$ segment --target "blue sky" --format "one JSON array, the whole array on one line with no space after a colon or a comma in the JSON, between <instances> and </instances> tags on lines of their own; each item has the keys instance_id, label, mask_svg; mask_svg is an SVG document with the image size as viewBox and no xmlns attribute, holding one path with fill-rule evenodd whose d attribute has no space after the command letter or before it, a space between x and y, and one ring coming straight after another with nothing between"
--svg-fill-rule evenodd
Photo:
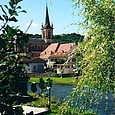
<instances>
[{"instance_id":1,"label":"blue sky","mask_svg":"<svg viewBox=\"0 0 115 115\"><path fill-rule=\"evenodd\" d=\"M54 30L54 34L60 34L74 33L80 33L81 35L81 30L80 32L76 31L78 30L78 26L76 25L71 25L71 23L78 23L78 20L80 20L80 17L76 16L78 15L74 16L72 15L73 11L72 4L72 0L53 0L52 4L48 2L50 1L48 0L47 0L48 8L49 11L50 23L53 23L55 29ZM17 27L19 25L21 30L25 31L27 27L27 26L33 19L33 22L31 26L28 31L28 33L37 34L41 34L41 28L42 22L44 25L45 20L46 2L46 0L22 0L24 1L20 2L21 7L27 11L27 13L20 13L18 19L20 20L16 23ZM0 4L8 4L8 1L10 0L0 0Z\"/></svg>"}]
</instances>

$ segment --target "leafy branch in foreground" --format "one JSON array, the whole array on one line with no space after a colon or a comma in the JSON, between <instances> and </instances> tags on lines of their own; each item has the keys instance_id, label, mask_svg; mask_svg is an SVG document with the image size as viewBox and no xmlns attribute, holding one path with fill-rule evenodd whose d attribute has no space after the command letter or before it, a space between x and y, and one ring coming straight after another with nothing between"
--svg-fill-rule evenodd
<instances>
[{"instance_id":1,"label":"leafy branch in foreground","mask_svg":"<svg viewBox=\"0 0 115 115\"><path fill-rule=\"evenodd\" d=\"M20 93L26 93L26 91L20 91L19 86L20 88L21 81L23 81L27 82L29 78L23 66L23 64L22 62L24 58L28 57L24 52L24 48L28 40L28 39L26 36L18 27L10 26L10 22L16 22L18 21L17 17L20 12L26 12L25 10L21 10L21 6L17 5L23 0L10 0L9 3L9 5L0 5L0 9L2 13L0 16L1 25L0 32L0 71L0 108L3 107L0 110L1 115L4 111L5 115L13 115L14 113L12 105L15 102L11 99L13 99L13 94ZM26 87L23 88L26 89Z\"/></svg>"},{"instance_id":2,"label":"leafy branch in foreground","mask_svg":"<svg viewBox=\"0 0 115 115\"><path fill-rule=\"evenodd\" d=\"M112 98L113 101L113 97L115 92L115 39L115 1L113 0L102 0L73 0L75 10L80 7L80 15L81 13L84 17L84 21L82 23L82 24L87 32L87 36L82 43L80 43L78 48L77 51L79 53L84 57L78 62L80 67L82 70L82 74L78 79L76 88L73 91L66 99L65 104L65 108L69 107L75 108L75 110L79 109L82 113L83 110L84 112L89 109L91 109L97 113L99 112L99 107L101 103L102 105L102 100L104 101L104 105L100 110L106 113L109 108L111 108L110 114L111 113L112 115L114 102L113 103L112 101L110 106L109 102ZM62 115L66 113L67 109L63 110L63 106L61 110L60 110Z\"/></svg>"}]
</instances>

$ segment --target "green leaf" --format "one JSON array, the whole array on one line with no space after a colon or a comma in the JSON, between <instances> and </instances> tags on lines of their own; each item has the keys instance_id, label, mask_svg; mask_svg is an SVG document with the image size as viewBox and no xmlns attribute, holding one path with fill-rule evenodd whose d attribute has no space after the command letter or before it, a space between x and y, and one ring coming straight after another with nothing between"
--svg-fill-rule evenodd
<instances>
[{"instance_id":1,"label":"green leaf","mask_svg":"<svg viewBox=\"0 0 115 115\"><path fill-rule=\"evenodd\" d=\"M21 9L21 6L18 6L17 9Z\"/></svg>"},{"instance_id":2,"label":"green leaf","mask_svg":"<svg viewBox=\"0 0 115 115\"><path fill-rule=\"evenodd\" d=\"M17 15L17 12L15 10L9 9L9 13L11 16L16 15Z\"/></svg>"},{"instance_id":3,"label":"green leaf","mask_svg":"<svg viewBox=\"0 0 115 115\"><path fill-rule=\"evenodd\" d=\"M14 8L13 3L14 2L9 2L10 7L13 8Z\"/></svg>"},{"instance_id":4,"label":"green leaf","mask_svg":"<svg viewBox=\"0 0 115 115\"><path fill-rule=\"evenodd\" d=\"M18 20L14 17L13 17L8 20L11 21L17 22Z\"/></svg>"},{"instance_id":5,"label":"green leaf","mask_svg":"<svg viewBox=\"0 0 115 115\"><path fill-rule=\"evenodd\" d=\"M27 13L26 10L22 10L21 12Z\"/></svg>"}]
</instances>

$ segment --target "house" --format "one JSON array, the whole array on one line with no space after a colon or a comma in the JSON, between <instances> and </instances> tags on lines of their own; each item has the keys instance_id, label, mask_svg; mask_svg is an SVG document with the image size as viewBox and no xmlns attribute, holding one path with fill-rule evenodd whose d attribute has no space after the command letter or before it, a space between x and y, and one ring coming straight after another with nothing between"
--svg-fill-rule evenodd
<instances>
[{"instance_id":1,"label":"house","mask_svg":"<svg viewBox=\"0 0 115 115\"><path fill-rule=\"evenodd\" d=\"M57 74L62 74L60 73L67 74L73 74L74 73L73 68L73 64L72 63L69 63L65 64L56 64L57 66Z\"/></svg>"},{"instance_id":2,"label":"house","mask_svg":"<svg viewBox=\"0 0 115 115\"><path fill-rule=\"evenodd\" d=\"M23 65L27 71L27 73L44 73L44 71L45 61L37 57L38 58L26 59L23 61Z\"/></svg>"},{"instance_id":3,"label":"house","mask_svg":"<svg viewBox=\"0 0 115 115\"><path fill-rule=\"evenodd\" d=\"M65 68L63 72L65 74L73 73L73 65L75 65L76 61L74 57L71 59L70 59L68 63L65 64L67 65L64 64L67 59L68 55L75 49L77 48L77 45L74 43L61 44L57 43L53 43L47 47L40 55L40 58L44 59L45 61L46 59L47 67L49 68L53 68L54 65L58 66L57 67L57 73L58 75L61 71L64 65L65 65Z\"/></svg>"}]
</instances>

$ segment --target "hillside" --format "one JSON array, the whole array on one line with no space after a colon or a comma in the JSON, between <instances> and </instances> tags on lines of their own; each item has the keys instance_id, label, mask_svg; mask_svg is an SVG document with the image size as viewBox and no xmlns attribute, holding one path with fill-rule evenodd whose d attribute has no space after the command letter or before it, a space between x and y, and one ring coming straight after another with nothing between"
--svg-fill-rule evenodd
<instances>
[{"instance_id":1,"label":"hillside","mask_svg":"<svg viewBox=\"0 0 115 115\"><path fill-rule=\"evenodd\" d=\"M54 35L53 39L54 37L54 42L63 43L67 43L76 42L74 43L82 42L84 38L85 37L79 34L73 33L69 34L65 34L59 35Z\"/></svg>"}]
</instances>

